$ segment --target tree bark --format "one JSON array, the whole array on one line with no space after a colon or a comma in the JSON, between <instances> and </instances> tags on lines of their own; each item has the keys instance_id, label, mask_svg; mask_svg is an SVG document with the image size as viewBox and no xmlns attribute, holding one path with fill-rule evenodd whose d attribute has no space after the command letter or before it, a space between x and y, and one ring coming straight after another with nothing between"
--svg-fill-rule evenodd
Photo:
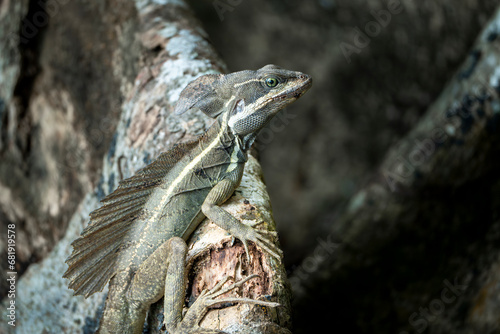
<instances>
[{"instance_id":1,"label":"tree bark","mask_svg":"<svg viewBox=\"0 0 500 334\"><path fill-rule=\"evenodd\" d=\"M500 221L500 179L498 175L500 164L500 80L500 7L478 38L467 59L439 97L408 135L390 149L372 182L351 199L345 212L332 222L330 234L318 240L317 248L293 272L290 279L295 296L294 309L297 332L306 333L321 331L321 324L309 321L313 317L320 319L330 318L331 327L354 333L371 333L374 326L381 332L420 333L428 329L430 333L497 333L500 327L500 275L500 245L499 241Z\"/></svg>"},{"instance_id":2,"label":"tree bark","mask_svg":"<svg viewBox=\"0 0 500 334\"><path fill-rule=\"evenodd\" d=\"M9 155L18 166L26 166L28 177L23 179L21 192L1 201L8 223L14 223L19 231L25 229L18 224L19 218L6 209L17 200L22 214L36 222L40 211L48 215L46 226L65 229L65 234L44 260L30 266L18 281L16 295L16 331L33 333L52 332L90 332L96 330L106 292L97 293L86 299L73 296L62 276L67 267L64 262L72 250L70 244L87 224L89 213L99 206L99 200L115 189L122 178L127 178L179 141L192 139L204 132L214 122L200 112L190 111L178 117L171 114L180 92L190 81L203 74L225 72L225 66L209 43L205 34L185 3L181 1L115 1L95 4L79 1L58 0L46 3L44 8L33 9L34 2L23 2L21 7L8 1L0 7L5 15L19 14L22 7L34 23L45 12L51 24L40 25L38 34L25 36L22 23L14 20L8 28L19 32L15 43L36 43L25 50L38 59L40 68L33 87L23 95L17 94L23 104L22 113L15 109L15 84L20 85L23 57L22 51L9 64L17 74L1 92L6 98L7 122L2 124L3 154ZM254 261L242 270L261 274L261 281L243 289L243 296L250 297L259 292L271 296L283 306L274 310L248 305L238 305L210 311L201 323L204 327L243 333L287 333L290 325L289 292L284 269L281 263L252 246L251 254ZM241 243L231 244L231 236L206 220L189 242L190 284L187 299L227 275L234 275L243 249ZM274 230L269 198L263 184L260 166L253 156L246 165L242 182L235 194L223 207L242 220L262 219ZM28 150L18 145L19 131L3 132L22 116L40 128L40 135L26 139ZM42 184L30 188L36 177L27 158L43 164ZM36 236L28 236L18 241L18 249L26 247L26 254L38 252L28 244ZM160 318L150 316L148 324L151 333L162 327ZM57 164L63 156L69 169L67 178L63 178ZM31 189L35 201L22 201L22 189ZM47 134L53 124L64 124L51 137ZM77 207L67 204L82 196L83 200ZM13 330L6 322L1 322L0 331ZM65 156L58 151L57 145L75 155ZM74 210L68 225L62 221ZM15 192L14 184L6 184L9 191ZM99 136L99 145L92 145L95 136ZM90 125L82 126L79 121L90 120ZM12 298L5 298L2 305L6 307ZM5 171L2 182L7 183L8 175ZM58 116L60 123L49 122ZM50 203L38 204L39 199Z\"/></svg>"}]
</instances>

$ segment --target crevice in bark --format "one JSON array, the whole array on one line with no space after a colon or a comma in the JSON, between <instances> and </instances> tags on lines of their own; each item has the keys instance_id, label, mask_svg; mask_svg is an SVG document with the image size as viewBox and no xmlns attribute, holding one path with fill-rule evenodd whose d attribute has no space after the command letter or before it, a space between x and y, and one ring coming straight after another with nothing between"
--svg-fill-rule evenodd
<instances>
[{"instance_id":1,"label":"crevice in bark","mask_svg":"<svg viewBox=\"0 0 500 334\"><path fill-rule=\"evenodd\" d=\"M6 103L0 96L0 154L3 154L6 148L6 145L4 145L7 139L8 117L6 112L7 110Z\"/></svg>"},{"instance_id":2,"label":"crevice in bark","mask_svg":"<svg viewBox=\"0 0 500 334\"><path fill-rule=\"evenodd\" d=\"M49 22L49 16L45 9L46 1L34 0L30 0L27 14L21 21L19 28L19 39L18 46L21 57L21 65L19 78L14 90L14 96L18 109L17 115L18 135L15 142L23 156L29 156L31 149L31 128L32 130L31 118L28 112L29 104L36 78L41 72L41 67L39 63L40 50L44 32Z\"/></svg>"}]
</instances>

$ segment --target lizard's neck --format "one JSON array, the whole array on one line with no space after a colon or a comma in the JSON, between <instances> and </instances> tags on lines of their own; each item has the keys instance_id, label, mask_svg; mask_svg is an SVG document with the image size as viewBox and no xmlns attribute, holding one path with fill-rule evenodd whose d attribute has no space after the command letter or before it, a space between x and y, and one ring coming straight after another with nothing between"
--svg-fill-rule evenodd
<instances>
[{"instance_id":1,"label":"lizard's neck","mask_svg":"<svg viewBox=\"0 0 500 334\"><path fill-rule=\"evenodd\" d=\"M243 162L247 160L247 153L255 138L255 135L251 134L244 136L235 136L222 116L217 118L217 119L205 134L206 141L211 141L218 137L219 144L217 148L225 150L228 154L228 159L235 159Z\"/></svg>"}]
</instances>

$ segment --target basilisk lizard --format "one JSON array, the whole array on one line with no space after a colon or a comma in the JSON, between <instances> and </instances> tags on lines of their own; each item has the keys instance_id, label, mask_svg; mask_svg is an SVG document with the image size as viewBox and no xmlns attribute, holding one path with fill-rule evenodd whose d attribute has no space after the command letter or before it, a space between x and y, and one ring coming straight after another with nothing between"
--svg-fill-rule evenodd
<instances>
[{"instance_id":1,"label":"basilisk lizard","mask_svg":"<svg viewBox=\"0 0 500 334\"><path fill-rule=\"evenodd\" d=\"M197 108L216 120L206 133L194 141L178 144L131 177L121 181L118 188L102 200L103 205L90 214L90 223L73 243L73 253L67 260L69 267L64 276L70 280L69 287L85 297L102 290L109 280L109 290L98 333L141 333L147 311L152 303L164 296L164 322L169 333L204 332L198 324L212 305L231 302L244 302L276 307L278 303L242 298L215 298L239 286L256 275L250 276L223 289L224 279L211 290L203 292L182 318L182 312L187 281L186 267L187 239L202 220L206 217L241 241L248 257L248 241L252 242L276 258L280 259L280 251L270 240L276 233L265 230L244 224L219 206L231 196L240 183L248 152L258 133L279 110L296 100L309 89L312 83L311 77L303 73L282 69L272 64L255 71L244 71L223 75L205 75L191 82L181 93L174 112L180 114L192 108Z\"/></svg>"}]
</instances>

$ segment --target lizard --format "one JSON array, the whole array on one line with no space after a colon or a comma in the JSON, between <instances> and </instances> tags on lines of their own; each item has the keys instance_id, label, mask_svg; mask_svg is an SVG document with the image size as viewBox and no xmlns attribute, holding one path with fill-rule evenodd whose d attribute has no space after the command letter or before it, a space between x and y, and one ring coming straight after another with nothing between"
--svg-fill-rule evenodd
<instances>
[{"instance_id":1,"label":"lizard","mask_svg":"<svg viewBox=\"0 0 500 334\"><path fill-rule=\"evenodd\" d=\"M248 70L225 74L207 74L199 77L183 88L173 112L179 115L195 107L215 120L212 126L197 139L176 145L168 151L162 153L151 163L129 178L120 181L118 188L102 200L102 206L90 213L90 222L72 244L73 251L66 261L68 268L63 277L69 278L69 288L86 298L109 284L109 290L99 328L98 333L141 333L147 311L151 305L164 296L164 323L169 333L216 332L199 327L199 323L210 307L216 304L245 302L274 307L279 303L242 298L216 298L257 276L251 275L224 288L225 279L209 291L204 290L182 317L182 313L187 282L186 259L188 238L205 217L241 241L249 261L248 243L252 242L279 260L282 252L269 240L277 234L257 227L262 223L244 224L220 207L234 192L240 183L248 153L260 130L282 109L302 96L312 86L312 78L306 74L281 68L275 65L267 65L257 70Z\"/></svg>"}]
</instances>

